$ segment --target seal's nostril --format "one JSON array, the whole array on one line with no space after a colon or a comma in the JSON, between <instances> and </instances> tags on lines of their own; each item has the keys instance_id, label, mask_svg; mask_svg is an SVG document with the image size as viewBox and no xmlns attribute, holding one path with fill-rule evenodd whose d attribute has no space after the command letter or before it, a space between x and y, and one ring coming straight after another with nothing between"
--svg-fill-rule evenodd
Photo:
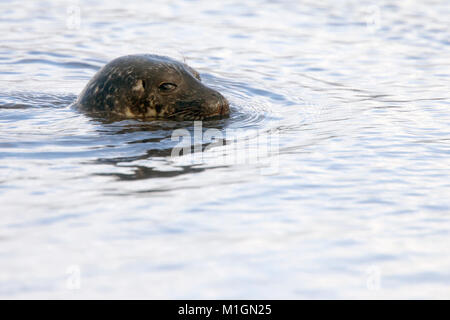
<instances>
[{"instance_id":1,"label":"seal's nostril","mask_svg":"<svg viewBox=\"0 0 450 320\"><path fill-rule=\"evenodd\" d=\"M220 115L228 115L229 113L229 105L228 101L224 98L222 96L220 104Z\"/></svg>"}]
</instances>

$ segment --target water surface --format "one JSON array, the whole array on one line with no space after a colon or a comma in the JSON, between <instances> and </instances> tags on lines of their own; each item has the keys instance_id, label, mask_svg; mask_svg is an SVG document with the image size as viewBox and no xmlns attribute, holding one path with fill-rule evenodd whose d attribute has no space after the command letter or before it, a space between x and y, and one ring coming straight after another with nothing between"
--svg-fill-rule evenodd
<instances>
[{"instance_id":1,"label":"water surface","mask_svg":"<svg viewBox=\"0 0 450 320\"><path fill-rule=\"evenodd\" d=\"M450 298L450 3L446 1L411 1L302 1L247 1L164 1L138 2L109 1L89 2L5 1L0 4L0 298ZM96 71L113 58L130 53L157 53L183 60L199 71L205 83L221 92L231 103L233 113L229 119L203 123L204 130L215 127L221 133L236 132L240 140L206 150L199 161L171 157L173 129L194 130L192 123L118 121L90 118L69 106ZM258 141L276 134L278 153L261 157L256 163L229 163L218 160L218 154L239 155L258 146Z\"/></svg>"}]
</instances>

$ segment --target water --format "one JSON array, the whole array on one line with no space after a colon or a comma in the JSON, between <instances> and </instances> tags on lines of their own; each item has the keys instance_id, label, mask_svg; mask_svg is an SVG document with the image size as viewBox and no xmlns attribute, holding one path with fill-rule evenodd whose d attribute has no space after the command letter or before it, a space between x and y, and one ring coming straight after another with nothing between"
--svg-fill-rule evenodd
<instances>
[{"instance_id":1,"label":"water","mask_svg":"<svg viewBox=\"0 0 450 320\"><path fill-rule=\"evenodd\" d=\"M449 1L318 1L243 2L239 1L165 1L143 3L116 1L87 2L5 1L0 3L0 231L0 298L450 298L450 19ZM203 123L203 129L216 128L223 134L234 129L248 144L231 143L204 151L202 160L194 163L170 156L174 143L170 138L174 129L194 130L191 123L116 121L90 118L69 106L96 70L113 58L130 53L157 53L183 60L200 72L205 82L228 97L233 111L230 119ZM217 161L222 151L233 156L258 145L259 138L278 136L278 153L261 157L257 163L229 163Z\"/></svg>"}]
</instances>

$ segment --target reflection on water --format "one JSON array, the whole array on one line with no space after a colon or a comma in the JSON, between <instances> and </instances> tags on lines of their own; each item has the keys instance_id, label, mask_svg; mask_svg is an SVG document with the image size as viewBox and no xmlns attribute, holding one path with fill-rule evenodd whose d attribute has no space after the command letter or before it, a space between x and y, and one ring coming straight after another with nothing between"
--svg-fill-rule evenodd
<instances>
[{"instance_id":1,"label":"reflection on water","mask_svg":"<svg viewBox=\"0 0 450 320\"><path fill-rule=\"evenodd\" d=\"M1 204L0 297L123 298L425 298L450 297L449 213L450 209L450 125L448 88L450 84L449 1L435 1L429 4L415 1L373 3L369 1L323 2L220 2L178 0L143 3L99 2L39 2L1 3L0 84L0 198ZM200 132L204 139L190 146L191 155L200 155L200 161L188 162L186 156L172 157L175 129L195 134L193 122L119 120L88 117L70 106L91 76L112 58L131 53L153 53L173 56L200 71L204 83L221 92L231 103L232 113L228 119L203 122ZM260 152L261 142L276 133L278 154ZM226 162L220 156L245 154L259 157L257 161ZM81 277L80 287L68 285L75 275ZM205 134L215 128L220 140Z\"/></svg>"}]
</instances>

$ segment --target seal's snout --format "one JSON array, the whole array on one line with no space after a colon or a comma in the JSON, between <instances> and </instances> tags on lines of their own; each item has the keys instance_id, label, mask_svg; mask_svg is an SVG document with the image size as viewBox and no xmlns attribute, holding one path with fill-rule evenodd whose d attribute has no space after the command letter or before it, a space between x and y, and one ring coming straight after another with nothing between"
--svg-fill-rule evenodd
<instances>
[{"instance_id":1,"label":"seal's snout","mask_svg":"<svg viewBox=\"0 0 450 320\"><path fill-rule=\"evenodd\" d=\"M212 111L213 114L210 116L225 116L229 115L229 104L227 100L223 95L218 92L214 91L212 95L211 101L209 103L213 110Z\"/></svg>"},{"instance_id":2,"label":"seal's snout","mask_svg":"<svg viewBox=\"0 0 450 320\"><path fill-rule=\"evenodd\" d=\"M225 116L229 115L229 105L228 101L224 98L223 98L220 105L219 113L221 116Z\"/></svg>"}]
</instances>

